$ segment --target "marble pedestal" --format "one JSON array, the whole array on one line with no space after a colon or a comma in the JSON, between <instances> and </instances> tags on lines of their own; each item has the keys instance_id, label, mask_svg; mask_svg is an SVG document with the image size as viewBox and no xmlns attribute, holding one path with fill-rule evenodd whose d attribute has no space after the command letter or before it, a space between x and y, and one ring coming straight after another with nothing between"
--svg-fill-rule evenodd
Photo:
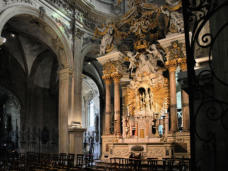
<instances>
[{"instance_id":1,"label":"marble pedestal","mask_svg":"<svg viewBox=\"0 0 228 171\"><path fill-rule=\"evenodd\" d=\"M114 135L103 135L102 138L102 151L101 160L105 161L109 161L110 156L111 157L112 152L111 148L112 149L113 144L115 140L116 139Z\"/></svg>"},{"instance_id":2,"label":"marble pedestal","mask_svg":"<svg viewBox=\"0 0 228 171\"><path fill-rule=\"evenodd\" d=\"M76 155L79 154L83 154L83 133L87 130L84 128L78 128L73 127L68 129L69 137L69 153L72 153Z\"/></svg>"},{"instance_id":3,"label":"marble pedestal","mask_svg":"<svg viewBox=\"0 0 228 171\"><path fill-rule=\"evenodd\" d=\"M149 138L123 138L120 136L116 136L112 135L102 136L102 155L101 160L105 161L109 161L109 159L113 157L128 158L132 152L136 154L141 153L143 158L159 158L157 159L167 158L186 157L190 158L190 133L188 132L179 132L172 134L168 134L167 137L163 137L161 138L157 137ZM134 150L138 148L142 150L136 151Z\"/></svg>"},{"instance_id":4,"label":"marble pedestal","mask_svg":"<svg viewBox=\"0 0 228 171\"><path fill-rule=\"evenodd\" d=\"M173 142L175 146L173 152L175 157L179 158L186 157L184 158L189 158L191 157L190 152L190 132L188 131L185 131L181 132L177 132L174 134L168 134L167 138L167 142Z\"/></svg>"}]
</instances>

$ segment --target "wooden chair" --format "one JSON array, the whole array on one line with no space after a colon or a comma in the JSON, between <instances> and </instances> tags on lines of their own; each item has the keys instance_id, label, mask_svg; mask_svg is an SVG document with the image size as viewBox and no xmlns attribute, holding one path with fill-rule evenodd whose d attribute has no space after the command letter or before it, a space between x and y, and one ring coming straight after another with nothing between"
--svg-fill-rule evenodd
<instances>
[{"instance_id":1,"label":"wooden chair","mask_svg":"<svg viewBox=\"0 0 228 171\"><path fill-rule=\"evenodd\" d=\"M150 159L147 159L148 166L148 170L153 171L157 171L158 169L158 165L157 161L158 163L157 159L153 159L149 158Z\"/></svg>"},{"instance_id":2,"label":"wooden chair","mask_svg":"<svg viewBox=\"0 0 228 171\"><path fill-rule=\"evenodd\" d=\"M60 153L59 155L58 168L61 169L67 169L67 154L65 153Z\"/></svg>"},{"instance_id":3,"label":"wooden chair","mask_svg":"<svg viewBox=\"0 0 228 171\"><path fill-rule=\"evenodd\" d=\"M82 154L77 154L76 163L76 168L83 168L84 164L84 155Z\"/></svg>"},{"instance_id":4,"label":"wooden chair","mask_svg":"<svg viewBox=\"0 0 228 171\"><path fill-rule=\"evenodd\" d=\"M67 157L67 167L70 168L74 168L74 163L75 155L73 154L68 154Z\"/></svg>"},{"instance_id":5,"label":"wooden chair","mask_svg":"<svg viewBox=\"0 0 228 171\"><path fill-rule=\"evenodd\" d=\"M51 164L52 168L58 168L59 159L59 155L57 154L52 154L51 157Z\"/></svg>"},{"instance_id":6,"label":"wooden chair","mask_svg":"<svg viewBox=\"0 0 228 171\"><path fill-rule=\"evenodd\" d=\"M174 159L168 159L167 162L167 168L165 168L169 171L172 171L174 168Z\"/></svg>"}]
</instances>

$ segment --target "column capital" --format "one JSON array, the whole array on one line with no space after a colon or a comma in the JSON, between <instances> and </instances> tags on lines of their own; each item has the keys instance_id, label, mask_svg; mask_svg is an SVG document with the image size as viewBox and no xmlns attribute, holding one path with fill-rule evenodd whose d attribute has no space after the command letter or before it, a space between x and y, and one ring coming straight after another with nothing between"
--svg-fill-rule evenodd
<instances>
[{"instance_id":1,"label":"column capital","mask_svg":"<svg viewBox=\"0 0 228 171\"><path fill-rule=\"evenodd\" d=\"M180 66L182 71L187 71L187 59L185 58L179 58L178 61L177 61Z\"/></svg>"},{"instance_id":2,"label":"column capital","mask_svg":"<svg viewBox=\"0 0 228 171\"><path fill-rule=\"evenodd\" d=\"M111 76L113 78L114 82L117 82L117 84L120 80L122 76L122 74L118 73L112 73Z\"/></svg>"},{"instance_id":3,"label":"column capital","mask_svg":"<svg viewBox=\"0 0 228 171\"><path fill-rule=\"evenodd\" d=\"M72 75L73 72L71 68L67 67L62 69L61 68L58 72L59 76L59 79L63 80L68 78L69 75Z\"/></svg>"},{"instance_id":4,"label":"column capital","mask_svg":"<svg viewBox=\"0 0 228 171\"><path fill-rule=\"evenodd\" d=\"M104 74L102 77L103 80L110 80L111 78L111 74Z\"/></svg>"},{"instance_id":5,"label":"column capital","mask_svg":"<svg viewBox=\"0 0 228 171\"><path fill-rule=\"evenodd\" d=\"M165 62L165 66L168 68L169 72L175 72L177 67L177 63L178 64L176 59L168 61Z\"/></svg>"}]
</instances>

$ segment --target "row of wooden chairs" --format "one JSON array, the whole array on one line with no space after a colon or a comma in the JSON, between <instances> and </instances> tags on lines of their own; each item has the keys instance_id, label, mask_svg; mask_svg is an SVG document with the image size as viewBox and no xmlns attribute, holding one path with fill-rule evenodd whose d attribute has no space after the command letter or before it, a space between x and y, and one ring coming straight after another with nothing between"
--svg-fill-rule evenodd
<instances>
[{"instance_id":1,"label":"row of wooden chairs","mask_svg":"<svg viewBox=\"0 0 228 171\"><path fill-rule=\"evenodd\" d=\"M174 171L172 170L181 171L185 171L189 170L190 164L189 159L183 159L185 158L177 159L178 158L174 159L166 158L162 160L158 160L157 158L149 158L142 160L143 159L125 158L120 158L116 157L114 158L110 158L110 163L107 164L106 170L108 170L113 171L111 170L134 171L144 170L153 171L158 171L162 170L167 171Z\"/></svg>"},{"instance_id":2,"label":"row of wooden chairs","mask_svg":"<svg viewBox=\"0 0 228 171\"><path fill-rule=\"evenodd\" d=\"M85 155L81 154L79 154L76 156L73 154L59 153L61 154L54 154L36 153L32 152L22 153L13 152L9 152L0 158L0 171L9 171L7 170L14 171L36 171L40 170L44 171L53 170L60 170L58 169L67 170L76 170L92 166L93 160L92 156Z\"/></svg>"}]
</instances>

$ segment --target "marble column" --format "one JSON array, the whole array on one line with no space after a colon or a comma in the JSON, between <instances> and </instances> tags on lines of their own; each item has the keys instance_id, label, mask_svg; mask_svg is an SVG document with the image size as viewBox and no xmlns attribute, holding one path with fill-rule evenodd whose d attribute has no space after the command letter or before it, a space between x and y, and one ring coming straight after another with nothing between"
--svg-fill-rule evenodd
<instances>
[{"instance_id":1,"label":"marble column","mask_svg":"<svg viewBox=\"0 0 228 171\"><path fill-rule=\"evenodd\" d=\"M71 94L72 88L71 90L72 82L72 72L69 68L65 68L59 71L59 153L68 153L68 116L71 111L69 104L72 102L70 102L71 98Z\"/></svg>"},{"instance_id":2,"label":"marble column","mask_svg":"<svg viewBox=\"0 0 228 171\"><path fill-rule=\"evenodd\" d=\"M189 108L189 97L187 93L182 89L181 93L182 97L182 110L183 126L183 131L189 131L190 129L190 123ZM182 58L178 61L180 62L181 71L185 72L187 71L186 58Z\"/></svg>"},{"instance_id":3,"label":"marble column","mask_svg":"<svg viewBox=\"0 0 228 171\"><path fill-rule=\"evenodd\" d=\"M122 75L120 74L116 74L112 75L112 77L114 81L114 134L116 135L120 135L121 133L120 122L121 124L120 111L120 79Z\"/></svg>"},{"instance_id":4,"label":"marble column","mask_svg":"<svg viewBox=\"0 0 228 171\"><path fill-rule=\"evenodd\" d=\"M105 130L104 134L106 135L110 135L111 123L111 95L110 91L111 81L110 75L109 77L107 76L103 76L103 78L105 82L106 94L106 98L105 98L106 100L105 105L106 103L105 108Z\"/></svg>"},{"instance_id":5,"label":"marble column","mask_svg":"<svg viewBox=\"0 0 228 171\"><path fill-rule=\"evenodd\" d=\"M183 130L185 131L189 131L190 129L190 124L189 109L189 98L187 93L183 90L182 91L182 110L183 126Z\"/></svg>"},{"instance_id":6,"label":"marble column","mask_svg":"<svg viewBox=\"0 0 228 171\"><path fill-rule=\"evenodd\" d=\"M170 131L174 133L175 132L178 130L178 125L177 127L178 123L177 114L176 104L177 106L176 101L176 79L175 75L176 67L176 61L167 61L169 62L168 65L169 74L170 94L170 113L171 127Z\"/></svg>"},{"instance_id":7,"label":"marble column","mask_svg":"<svg viewBox=\"0 0 228 171\"><path fill-rule=\"evenodd\" d=\"M159 136L159 119L156 119L155 124L156 132L155 136Z\"/></svg>"},{"instance_id":8,"label":"marble column","mask_svg":"<svg viewBox=\"0 0 228 171\"><path fill-rule=\"evenodd\" d=\"M165 120L165 137L167 137L169 129L169 115L170 114L166 113Z\"/></svg>"}]
</instances>

